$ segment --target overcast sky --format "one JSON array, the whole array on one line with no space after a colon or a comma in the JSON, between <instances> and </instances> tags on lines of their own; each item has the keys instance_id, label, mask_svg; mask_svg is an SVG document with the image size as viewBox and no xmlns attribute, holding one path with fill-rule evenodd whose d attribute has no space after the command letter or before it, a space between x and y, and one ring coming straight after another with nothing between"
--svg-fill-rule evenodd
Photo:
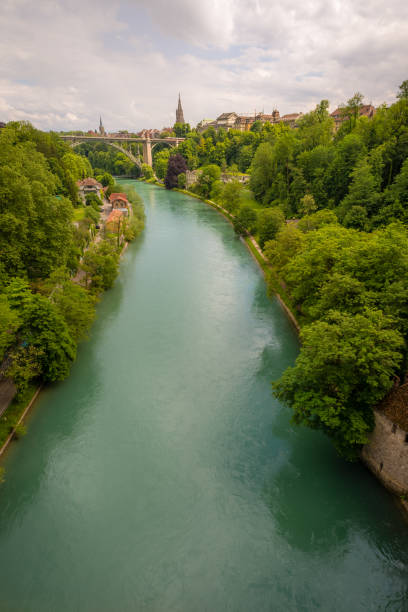
<instances>
[{"instance_id":1,"label":"overcast sky","mask_svg":"<svg viewBox=\"0 0 408 612\"><path fill-rule=\"evenodd\" d=\"M107 131L169 126L174 123L178 92L182 97L185 119L194 125L203 118L214 118L222 112L234 111L241 113L278 108L281 114L312 109L323 97L329 99L332 110L359 90L374 105L393 102L399 85L408 77L408 0L288 0L279 3L273 0L0 0L0 120L29 120L40 129L92 129L97 127L100 113Z\"/></svg>"}]
</instances>

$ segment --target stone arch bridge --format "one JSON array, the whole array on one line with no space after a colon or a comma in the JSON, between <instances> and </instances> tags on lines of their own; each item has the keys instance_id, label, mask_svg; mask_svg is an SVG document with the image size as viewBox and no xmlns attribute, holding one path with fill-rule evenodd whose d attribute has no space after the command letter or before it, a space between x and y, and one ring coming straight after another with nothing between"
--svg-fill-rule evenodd
<instances>
[{"instance_id":1,"label":"stone arch bridge","mask_svg":"<svg viewBox=\"0 0 408 612\"><path fill-rule=\"evenodd\" d=\"M85 135L81 136L75 135L60 135L63 140L70 142L72 147L74 147L84 142L103 142L119 150L125 155L134 163L140 167L142 163L139 156L136 156L122 145L129 143L143 143L143 162L152 167L152 152L155 146L159 144L165 144L173 148L177 146L186 139L177 137L159 138L142 138L126 136L127 135L120 136L100 135L96 136L90 135Z\"/></svg>"}]
</instances>

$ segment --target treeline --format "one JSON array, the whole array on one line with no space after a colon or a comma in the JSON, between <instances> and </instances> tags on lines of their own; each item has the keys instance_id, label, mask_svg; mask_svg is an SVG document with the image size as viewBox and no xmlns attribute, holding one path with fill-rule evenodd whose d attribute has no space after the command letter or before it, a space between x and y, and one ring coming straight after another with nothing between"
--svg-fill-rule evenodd
<instances>
[{"instance_id":1,"label":"treeline","mask_svg":"<svg viewBox=\"0 0 408 612\"><path fill-rule=\"evenodd\" d=\"M342 227L331 211L320 211L302 219L298 227L284 224L273 240L266 243L264 251L274 268L270 282L274 290L284 294L302 324L301 340L302 347L295 366L287 370L275 387L276 395L294 409L295 421L322 430L332 438L338 450L347 458L354 458L373 426L373 408L399 379L404 377L406 369L406 342L408 327L408 231L401 223L396 222L370 233Z\"/></svg>"},{"instance_id":2,"label":"treeline","mask_svg":"<svg viewBox=\"0 0 408 612\"><path fill-rule=\"evenodd\" d=\"M75 358L77 342L85 337L94 317L96 301L101 290L111 287L116 276L121 248L116 236L106 233L96 245L92 242L102 202L97 196L89 197L84 215L80 222L74 222L75 215L81 210L76 181L94 173L86 157L74 153L56 134L37 131L28 123L9 123L0 133L0 352L1 374L12 378L21 393L31 380L37 378L47 381L61 380L68 375L71 364ZM144 221L143 207L136 194L129 193L128 198L133 204L135 213L129 223L126 238L130 239L142 230Z\"/></svg>"},{"instance_id":3,"label":"treeline","mask_svg":"<svg viewBox=\"0 0 408 612\"><path fill-rule=\"evenodd\" d=\"M363 97L358 93L342 107L344 120L337 133L324 100L311 112L303 116L295 129L287 126L255 123L249 133L208 130L201 135L192 132L177 150L188 170L198 168L196 185L189 189L220 204L232 214L237 234L253 233L272 265L269 286L283 295L302 326L302 346L295 366L288 369L274 387L276 395L293 408L295 421L322 430L332 438L338 450L347 458L355 458L373 426L373 408L405 374L407 366L408 297L408 80L401 85L395 104L378 108L373 118L359 117ZM183 164L170 154L165 175L180 187L183 182ZM249 184L245 186L238 179L239 171L250 174ZM221 171L231 174L228 182L221 181Z\"/></svg>"},{"instance_id":4,"label":"treeline","mask_svg":"<svg viewBox=\"0 0 408 612\"><path fill-rule=\"evenodd\" d=\"M107 172L113 175L133 177L136 178L140 176L140 170L126 155L112 147L102 142L98 143L84 142L76 147L76 151L87 159L94 170L95 175L99 175ZM129 145L133 154L138 155L140 151L137 142Z\"/></svg>"}]
</instances>

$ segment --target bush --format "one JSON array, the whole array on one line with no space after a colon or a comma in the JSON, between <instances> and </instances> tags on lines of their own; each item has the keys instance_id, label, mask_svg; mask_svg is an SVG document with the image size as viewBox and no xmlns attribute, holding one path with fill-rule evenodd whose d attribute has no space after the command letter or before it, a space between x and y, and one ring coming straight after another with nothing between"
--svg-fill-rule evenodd
<instances>
[{"instance_id":1,"label":"bush","mask_svg":"<svg viewBox=\"0 0 408 612\"><path fill-rule=\"evenodd\" d=\"M183 172L178 175L178 187L181 189L185 189L186 183L186 176L185 172Z\"/></svg>"}]
</instances>

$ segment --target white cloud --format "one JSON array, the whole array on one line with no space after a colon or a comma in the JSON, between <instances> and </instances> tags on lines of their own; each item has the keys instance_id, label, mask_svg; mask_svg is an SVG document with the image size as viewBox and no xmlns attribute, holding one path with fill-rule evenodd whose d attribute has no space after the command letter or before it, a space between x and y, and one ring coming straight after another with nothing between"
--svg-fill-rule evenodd
<instances>
[{"instance_id":1,"label":"white cloud","mask_svg":"<svg viewBox=\"0 0 408 612\"><path fill-rule=\"evenodd\" d=\"M178 91L181 90L186 119L194 124L203 117L214 117L224 111L250 112L255 109L278 107L281 112L306 111L323 98L329 98L333 106L360 90L372 103L391 102L399 85L408 75L405 71L408 46L405 23L408 16L408 4L402 1L322 0L287 0L284 4L265 0L210 0L194 3L189 0L175 0L171 3L161 0L89 0L85 2L77 0L3 0L0 7L1 36L0 41L0 120L26 119L43 129L95 128L101 113L107 129L157 127L174 123Z\"/></svg>"}]
</instances>

